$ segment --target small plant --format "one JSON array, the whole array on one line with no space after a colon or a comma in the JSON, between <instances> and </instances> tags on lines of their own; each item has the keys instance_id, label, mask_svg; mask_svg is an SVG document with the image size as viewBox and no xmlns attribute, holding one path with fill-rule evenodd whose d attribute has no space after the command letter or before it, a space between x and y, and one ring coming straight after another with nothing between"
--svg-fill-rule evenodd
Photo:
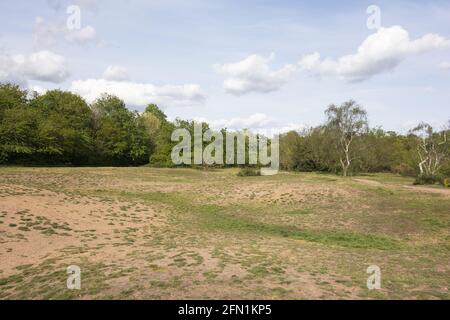
<instances>
[{"instance_id":1,"label":"small plant","mask_svg":"<svg viewBox=\"0 0 450 320\"><path fill-rule=\"evenodd\" d=\"M237 175L241 177L248 176L260 176L261 174L261 172L259 168L255 168L243 167L245 168L241 168Z\"/></svg>"},{"instance_id":2,"label":"small plant","mask_svg":"<svg viewBox=\"0 0 450 320\"><path fill-rule=\"evenodd\" d=\"M443 186L446 188L450 188L450 178L447 178L443 179Z\"/></svg>"},{"instance_id":3,"label":"small plant","mask_svg":"<svg viewBox=\"0 0 450 320\"><path fill-rule=\"evenodd\" d=\"M433 185L442 181L442 178L438 176L434 175L419 175L414 182L414 185Z\"/></svg>"}]
</instances>

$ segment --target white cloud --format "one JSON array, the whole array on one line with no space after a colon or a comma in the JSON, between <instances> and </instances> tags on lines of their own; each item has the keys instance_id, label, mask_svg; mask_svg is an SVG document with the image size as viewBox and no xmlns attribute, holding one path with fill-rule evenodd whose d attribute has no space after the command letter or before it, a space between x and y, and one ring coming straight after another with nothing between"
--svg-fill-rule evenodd
<instances>
[{"instance_id":1,"label":"white cloud","mask_svg":"<svg viewBox=\"0 0 450 320\"><path fill-rule=\"evenodd\" d=\"M9 55L4 54L0 54L0 83L3 82L8 82L18 84L22 86L26 84L25 83L24 79L19 76L14 70L14 67L12 59Z\"/></svg>"},{"instance_id":2,"label":"white cloud","mask_svg":"<svg viewBox=\"0 0 450 320\"><path fill-rule=\"evenodd\" d=\"M54 22L47 22L43 17L36 17L35 22L33 36L35 45L40 48L46 48L51 47L58 43L61 40L65 40L72 43L83 44L95 41L97 38L96 29L89 25L79 29L69 30L64 21Z\"/></svg>"},{"instance_id":3,"label":"white cloud","mask_svg":"<svg viewBox=\"0 0 450 320\"><path fill-rule=\"evenodd\" d=\"M96 38L96 30L91 26L86 26L86 27L79 29L71 30L67 30L66 32L65 39L72 42L80 43L84 43L95 40Z\"/></svg>"},{"instance_id":4,"label":"white cloud","mask_svg":"<svg viewBox=\"0 0 450 320\"><path fill-rule=\"evenodd\" d=\"M129 80L129 76L128 71L126 68L119 66L108 66L103 74L103 78L107 80L114 81L124 81Z\"/></svg>"},{"instance_id":5,"label":"white cloud","mask_svg":"<svg viewBox=\"0 0 450 320\"><path fill-rule=\"evenodd\" d=\"M217 130L224 128L231 130L237 130L250 129L252 132L264 134L270 136L277 133L283 133L294 130L294 131L302 129L306 127L304 125L291 123L286 124L281 122L274 118L262 113L258 113L245 117L237 117L229 119L223 119L213 120L200 117L193 118L196 122L205 122L209 124L212 129Z\"/></svg>"},{"instance_id":6,"label":"white cloud","mask_svg":"<svg viewBox=\"0 0 450 320\"><path fill-rule=\"evenodd\" d=\"M439 64L439 68L443 70L450 70L450 62L445 62L447 61L443 62Z\"/></svg>"},{"instance_id":7,"label":"white cloud","mask_svg":"<svg viewBox=\"0 0 450 320\"><path fill-rule=\"evenodd\" d=\"M38 85L32 85L28 87L28 90L32 92L36 92L40 95L46 94L45 93L49 90L45 88Z\"/></svg>"},{"instance_id":8,"label":"white cloud","mask_svg":"<svg viewBox=\"0 0 450 320\"><path fill-rule=\"evenodd\" d=\"M427 34L420 38L411 41L409 33L400 26L394 26L387 28L382 28L375 33L366 38L359 47L356 53L343 56L337 59L328 58L322 59L318 52L303 57L299 64L304 69L320 75L332 75L348 81L362 81L370 78L375 75L392 70L405 59L410 56L435 49L450 47L450 41L442 36L435 34Z\"/></svg>"},{"instance_id":9,"label":"white cloud","mask_svg":"<svg viewBox=\"0 0 450 320\"><path fill-rule=\"evenodd\" d=\"M62 31L62 27L56 24L46 22L44 18L38 16L35 20L34 28L33 33L34 43L36 47L42 48L46 48L54 46L58 38Z\"/></svg>"},{"instance_id":10,"label":"white cloud","mask_svg":"<svg viewBox=\"0 0 450 320\"><path fill-rule=\"evenodd\" d=\"M104 79L88 79L84 80L73 81L70 90L80 95L89 102L92 102L104 93L115 95L124 100L126 104L137 107L143 107L150 103L156 103L165 106L184 106L198 104L203 102L204 98L199 86L195 84L157 86L152 84L140 83L125 81L111 81Z\"/></svg>"},{"instance_id":11,"label":"white cloud","mask_svg":"<svg viewBox=\"0 0 450 320\"><path fill-rule=\"evenodd\" d=\"M87 9L92 11L96 11L98 10L98 6L99 0L47 0L48 5L53 9L57 11L61 10L65 10L68 6L73 5L77 5L81 7L83 9Z\"/></svg>"},{"instance_id":12,"label":"white cloud","mask_svg":"<svg viewBox=\"0 0 450 320\"><path fill-rule=\"evenodd\" d=\"M256 113L247 117L239 117L228 119L212 120L208 120L205 118L195 118L194 120L201 122L202 121L208 122L214 129L226 128L234 130L244 129L249 128L266 128L270 126L275 124L275 120L265 114L260 113Z\"/></svg>"},{"instance_id":13,"label":"white cloud","mask_svg":"<svg viewBox=\"0 0 450 320\"><path fill-rule=\"evenodd\" d=\"M28 79L58 83L64 81L69 75L65 65L65 61L64 57L47 50L43 50L27 55L22 54L13 56L14 67L18 72Z\"/></svg>"},{"instance_id":14,"label":"white cloud","mask_svg":"<svg viewBox=\"0 0 450 320\"><path fill-rule=\"evenodd\" d=\"M251 55L240 62L213 66L215 71L225 76L226 77L223 83L223 86L226 92L235 95L243 95L251 92L266 93L278 90L288 81L291 75L296 69L296 67L292 65L286 65L280 69L275 71L271 71L269 65L274 59L274 54L271 54L268 58L257 55Z\"/></svg>"},{"instance_id":15,"label":"white cloud","mask_svg":"<svg viewBox=\"0 0 450 320\"><path fill-rule=\"evenodd\" d=\"M59 83L65 80L69 76L64 57L47 50L43 50L29 54L5 55L0 55L0 61L2 62L0 65L0 81L8 81L17 82L21 84L29 80L45 81L48 82Z\"/></svg>"}]
</instances>

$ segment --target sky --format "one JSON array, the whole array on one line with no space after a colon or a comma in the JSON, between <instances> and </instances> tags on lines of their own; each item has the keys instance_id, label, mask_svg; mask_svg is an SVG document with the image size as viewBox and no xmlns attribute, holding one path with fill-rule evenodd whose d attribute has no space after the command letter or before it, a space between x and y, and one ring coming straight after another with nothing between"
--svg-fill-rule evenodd
<instances>
[{"instance_id":1,"label":"sky","mask_svg":"<svg viewBox=\"0 0 450 320\"><path fill-rule=\"evenodd\" d=\"M421 120L438 127L443 126L450 117L450 1L361 1L179 0L133 0L127 1L105 0L1 0L0 5L0 82L13 82L40 93L57 88L73 91L91 103L103 93L115 94L123 99L131 110L143 111L148 103L158 103L170 118L206 120L215 128L266 130L281 132L317 125L325 121L324 110L331 104L340 104L352 98L367 110L371 126L405 133Z\"/></svg>"}]
</instances>

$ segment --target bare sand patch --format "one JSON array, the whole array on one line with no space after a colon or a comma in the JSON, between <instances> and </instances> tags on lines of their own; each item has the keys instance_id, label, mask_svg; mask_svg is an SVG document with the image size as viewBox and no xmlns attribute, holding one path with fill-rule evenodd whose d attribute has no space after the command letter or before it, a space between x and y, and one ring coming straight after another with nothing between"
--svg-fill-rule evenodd
<instances>
[{"instance_id":1,"label":"bare sand patch","mask_svg":"<svg viewBox=\"0 0 450 320\"><path fill-rule=\"evenodd\" d=\"M285 183L273 182L257 182L253 183L241 183L237 185L233 185L227 189L219 189L215 192L210 189L208 193L216 195L207 200L218 203L239 203L243 201L271 204L269 203L290 204L322 203L338 199L344 201L350 199L355 191L350 191L344 187L338 188L334 186L328 186L324 184L297 183L289 182Z\"/></svg>"},{"instance_id":2,"label":"bare sand patch","mask_svg":"<svg viewBox=\"0 0 450 320\"><path fill-rule=\"evenodd\" d=\"M367 179L363 179L357 178L358 179L353 179L353 180L367 185L374 186L384 186L383 184L377 181Z\"/></svg>"},{"instance_id":3,"label":"bare sand patch","mask_svg":"<svg viewBox=\"0 0 450 320\"><path fill-rule=\"evenodd\" d=\"M99 245L104 245L99 260L108 254L107 247L113 248L125 240L130 234L135 242L153 229L161 227L164 223L164 215L150 207L140 204L117 200L105 201L99 198L91 197L75 197L46 190L40 190L28 187L9 185L0 185L0 211L3 216L0 226L0 256L2 260L3 275L11 274L16 266L31 264L41 260L61 255L63 249L70 247L95 247ZM96 255L93 249L92 256Z\"/></svg>"},{"instance_id":4,"label":"bare sand patch","mask_svg":"<svg viewBox=\"0 0 450 320\"><path fill-rule=\"evenodd\" d=\"M403 187L409 190L413 190L417 192L422 192L438 194L443 195L447 197L450 197L450 188L437 188L421 186L405 186Z\"/></svg>"}]
</instances>

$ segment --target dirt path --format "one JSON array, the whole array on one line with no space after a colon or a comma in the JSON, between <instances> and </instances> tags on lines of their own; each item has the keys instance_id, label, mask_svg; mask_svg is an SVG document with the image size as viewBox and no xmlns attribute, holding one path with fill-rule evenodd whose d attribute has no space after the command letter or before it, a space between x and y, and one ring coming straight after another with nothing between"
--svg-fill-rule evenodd
<instances>
[{"instance_id":1,"label":"dirt path","mask_svg":"<svg viewBox=\"0 0 450 320\"><path fill-rule=\"evenodd\" d=\"M374 186L384 186L383 184L377 181L365 179L353 179L353 180L367 185Z\"/></svg>"}]
</instances>

